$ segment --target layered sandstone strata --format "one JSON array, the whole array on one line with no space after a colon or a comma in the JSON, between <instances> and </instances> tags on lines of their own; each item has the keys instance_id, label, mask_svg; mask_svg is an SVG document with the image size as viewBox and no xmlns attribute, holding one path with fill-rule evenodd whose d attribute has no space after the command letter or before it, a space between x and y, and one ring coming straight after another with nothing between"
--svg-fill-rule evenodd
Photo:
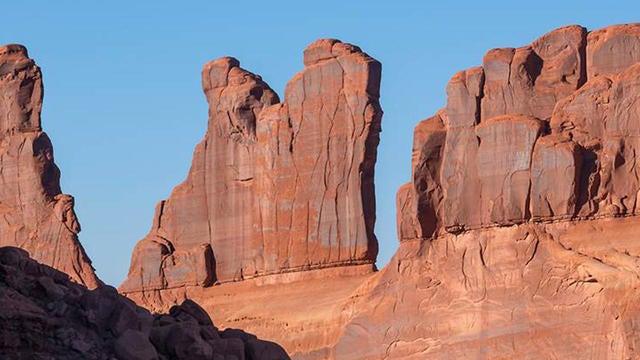
<instances>
[{"instance_id":1,"label":"layered sandstone strata","mask_svg":"<svg viewBox=\"0 0 640 360\"><path fill-rule=\"evenodd\" d=\"M237 59L226 57L207 63L202 72L203 89L210 107L207 133L196 149L187 179L175 188L168 200L159 203L150 233L138 243L133 253L129 275L119 290L136 298L162 290L194 286L204 286L268 275L350 265L367 265L371 271L377 254L377 241L374 234L375 206L373 176L382 112L378 103L381 65L357 47L334 40L319 40L304 50L304 69L287 84L283 103L260 77L241 68Z\"/></svg>"},{"instance_id":2,"label":"layered sandstone strata","mask_svg":"<svg viewBox=\"0 0 640 360\"><path fill-rule=\"evenodd\" d=\"M26 48L20 45L7 45L0 48L0 215L0 246L16 246L27 250L34 259L69 274L73 280L90 288L97 287L100 283L78 239L80 228L74 209L74 198L61 192L59 180L60 172L54 162L52 143L46 134L42 131L40 114L42 106L43 88L40 68L28 56Z\"/></svg>"}]
</instances>

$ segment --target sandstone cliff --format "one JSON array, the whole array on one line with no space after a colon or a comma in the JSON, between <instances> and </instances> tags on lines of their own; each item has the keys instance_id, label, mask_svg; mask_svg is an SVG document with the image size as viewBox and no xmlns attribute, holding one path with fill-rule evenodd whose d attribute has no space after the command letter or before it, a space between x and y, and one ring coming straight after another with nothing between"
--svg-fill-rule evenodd
<instances>
[{"instance_id":1,"label":"sandstone cliff","mask_svg":"<svg viewBox=\"0 0 640 360\"><path fill-rule=\"evenodd\" d=\"M489 50L481 67L456 73L447 87L447 107L415 127L411 181L398 192L398 235L402 245L388 266L368 280L343 306L354 313L330 356L341 359L495 359L630 359L639 358L640 308L637 302L639 293L640 253L635 236L640 231L638 165L640 117L640 24L614 26L591 32L577 25L554 30L525 47Z\"/></svg>"},{"instance_id":2,"label":"sandstone cliff","mask_svg":"<svg viewBox=\"0 0 640 360\"><path fill-rule=\"evenodd\" d=\"M185 297L197 299L221 327L240 327L280 343L296 359L468 359L491 358L631 359L638 358L640 251L634 238L640 229L637 199L640 190L636 165L640 88L640 25L621 25L590 32L577 25L554 30L525 47L490 50L480 66L455 74L447 87L447 106L416 126L412 159L412 181L398 191L398 235L402 245L389 264L378 273L347 272L345 267L259 277L213 287L187 286L180 293L161 291L166 306ZM287 102L261 110L259 119L287 107ZM162 305L155 297L137 298L148 306ZM152 265L152 274L163 274Z\"/></svg>"},{"instance_id":3,"label":"sandstone cliff","mask_svg":"<svg viewBox=\"0 0 640 360\"><path fill-rule=\"evenodd\" d=\"M579 220L610 216L637 215L638 190L636 163L638 126L634 120L637 116L638 85L636 80L640 67L634 65L639 58L638 46L640 25L621 25L589 33L582 27L574 26L557 29L523 48L493 49L486 54L482 67L458 72L447 86L447 106L435 116L420 123L415 130L413 152L413 182L401 188L398 196L400 240L433 237L445 231L455 233L465 230L516 224L530 221Z\"/></svg>"},{"instance_id":4,"label":"sandstone cliff","mask_svg":"<svg viewBox=\"0 0 640 360\"><path fill-rule=\"evenodd\" d=\"M7 45L0 48L0 215L0 246L16 246L27 250L34 259L69 274L73 280L90 288L96 288L100 283L78 239L80 228L74 209L73 196L62 194L59 183L60 173L54 162L52 144L47 135L42 131L40 114L43 94L42 76L39 67L28 57L26 49L20 45Z\"/></svg>"},{"instance_id":5,"label":"sandstone cliff","mask_svg":"<svg viewBox=\"0 0 640 360\"><path fill-rule=\"evenodd\" d=\"M202 73L203 89L210 106L208 128L203 141L196 148L188 178L174 189L169 199L158 204L151 232L135 247L128 277L119 290L133 298L143 298L148 306L164 306L160 291L191 286L205 286L269 275L351 265L366 265L371 272L377 253L377 241L374 234L375 208L373 176L382 112L378 104L381 65L355 46L334 40L319 40L304 50L304 69L287 84L283 103L259 76L242 69L235 58L222 58L206 64Z\"/></svg>"}]
</instances>

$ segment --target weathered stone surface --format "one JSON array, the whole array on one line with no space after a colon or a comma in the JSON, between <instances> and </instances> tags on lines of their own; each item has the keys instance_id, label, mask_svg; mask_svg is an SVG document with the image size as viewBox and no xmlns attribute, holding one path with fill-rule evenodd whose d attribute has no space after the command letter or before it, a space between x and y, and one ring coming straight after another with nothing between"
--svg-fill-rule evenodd
<instances>
[{"instance_id":1,"label":"weathered stone surface","mask_svg":"<svg viewBox=\"0 0 640 360\"><path fill-rule=\"evenodd\" d=\"M497 189L502 185L496 184L496 189L490 189L485 181L484 190L481 178L488 180L486 172L495 164L482 159L497 150L486 143L481 147L480 132L491 139L494 131L483 131L485 124L500 116L516 114L533 117L544 120L550 117L556 102L579 88L585 82L584 53L586 42L586 30L578 26L570 26L556 30L540 38L529 46L516 49L510 48L495 49L488 52L484 58L482 67L459 72L453 76L447 87L447 106L445 110L446 139L441 159L443 165L439 169L440 179L428 180L432 187L441 187L443 196L441 207L449 210L438 218L446 229L455 232L466 229L526 219L528 211L526 196L527 190L519 190L520 194L525 193L524 198L520 199L519 211L512 209L505 213L498 209L504 206L493 202L502 201L489 192ZM531 156L532 147L537 135L523 145L527 150L521 157ZM501 134L506 139L517 142L514 131ZM505 152L498 151L496 161L509 161ZM416 216L419 223L434 221L422 219L425 215ZM488 192L482 202L478 199L483 190ZM505 204L508 208L515 199L511 199ZM496 174L509 175L501 169ZM502 181L495 177L492 181ZM412 196L417 199L419 193ZM413 181L421 181L414 177Z\"/></svg>"},{"instance_id":2,"label":"weathered stone surface","mask_svg":"<svg viewBox=\"0 0 640 360\"><path fill-rule=\"evenodd\" d=\"M0 47L0 77L2 77L2 89L0 105L0 113L2 117L0 123L0 130L3 134L21 132L36 132L41 130L40 115L42 107L43 88L41 72L33 60L29 59L27 49L21 45L15 44L11 44Z\"/></svg>"},{"instance_id":3,"label":"weathered stone surface","mask_svg":"<svg viewBox=\"0 0 640 360\"><path fill-rule=\"evenodd\" d=\"M412 183L403 185L398 192L397 200L398 204L398 236L399 240L431 237L440 225L439 221L443 194L439 184L440 174L440 163L445 142L446 132L443 122L444 112L439 112L434 117L424 120L417 125L414 131L414 139L412 153ZM417 214L432 214L429 216L414 216Z\"/></svg>"},{"instance_id":4,"label":"weathered stone surface","mask_svg":"<svg viewBox=\"0 0 640 360\"><path fill-rule=\"evenodd\" d=\"M271 274L345 265L374 264L377 253L377 241L373 232L375 213L373 174L382 112L379 105L380 64L355 46L334 40L321 40L306 48L304 58L305 68L286 85L284 102L279 103L278 96L257 76L239 67L238 60L226 57L209 63L203 68L203 88L210 106L208 130L204 140L196 147L191 169L185 182L176 187L169 198L158 205L151 232L135 247L129 276L120 289L127 294L196 285L205 286Z\"/></svg>"},{"instance_id":5,"label":"weathered stone surface","mask_svg":"<svg viewBox=\"0 0 640 360\"><path fill-rule=\"evenodd\" d=\"M533 218L543 220L633 214L637 211L637 194L640 189L635 163L640 129L635 123L635 114L640 113L637 103L640 65L635 65L635 35L639 25L621 25L588 33L581 26L569 26L552 31L525 47L496 49L489 51L483 60L483 67L459 72L453 76L447 87L447 108L437 116L443 120L446 136L440 157L417 161L415 153L412 160L413 188L403 187L398 197L399 216L399 231L401 240L425 238L422 224L434 224L427 234L436 234L442 229L455 233L468 229L525 222ZM418 208L419 199L434 192L428 189L437 189L442 199L434 202L427 209L448 209L441 213ZM428 140L414 134L414 149L429 145ZM607 63L618 50L624 53L620 61ZM415 170L426 166L433 168L428 174ZM602 52L609 55L593 55Z\"/></svg>"},{"instance_id":6,"label":"weathered stone surface","mask_svg":"<svg viewBox=\"0 0 640 360\"><path fill-rule=\"evenodd\" d=\"M418 222L417 215L418 213L416 200L414 197L416 192L413 188L413 183L406 183L399 188L396 197L396 207L397 211L396 215L397 231L398 240L401 242L405 240L417 239L423 237L422 228ZM436 220L435 216L426 219L431 219Z\"/></svg>"},{"instance_id":7,"label":"weathered stone surface","mask_svg":"<svg viewBox=\"0 0 640 360\"><path fill-rule=\"evenodd\" d=\"M261 219L260 233L255 235L255 242L263 244L277 254L277 262L273 265L268 252L258 258L266 264L268 272L277 272L282 268L299 269L347 264L373 263L377 254L377 241L373 232L375 217L375 205L373 175L382 112L378 104L381 65L353 45L322 40L309 46L305 54L306 68L292 78L286 86L284 103L271 109L259 123L258 137L267 140L258 148L258 168L267 175L257 185L256 217ZM333 58L316 61L308 53L326 53L330 50ZM280 147L287 144L291 147L289 153ZM279 112L278 121L274 121L275 110Z\"/></svg>"},{"instance_id":8,"label":"weathered stone surface","mask_svg":"<svg viewBox=\"0 0 640 360\"><path fill-rule=\"evenodd\" d=\"M531 162L534 145L542 129L542 122L532 117L520 115L506 115L490 119L479 124L475 129L480 142L477 154L477 164L480 187L480 199L481 218L482 224L508 224L520 221L529 217L529 195L531 180Z\"/></svg>"},{"instance_id":9,"label":"weathered stone surface","mask_svg":"<svg viewBox=\"0 0 640 360\"><path fill-rule=\"evenodd\" d=\"M635 218L594 220L581 223L524 224L505 227L473 230L459 235L446 234L431 241L404 241L388 265L346 301L345 309L354 309L354 314L334 348L332 359L551 359L632 359L638 356L638 275L637 265L640 253L635 238L640 222Z\"/></svg>"},{"instance_id":10,"label":"weathered stone surface","mask_svg":"<svg viewBox=\"0 0 640 360\"><path fill-rule=\"evenodd\" d=\"M474 127L480 120L480 102L484 85L484 73L482 69L475 68L468 71L458 72L451 80L447 87L447 105L442 116L446 129L446 137L442 154L442 162L451 165L447 166L440 166L440 179L434 179L434 187L441 187L443 195L442 207L448 211L441 221L446 228L461 228L468 223L479 224L479 214L476 210L477 204L474 200L474 196L480 192L476 166L466 166L466 162L472 162L477 155L478 141ZM413 182L422 181L415 178L415 169ZM430 220L420 220L421 216L417 216L421 223ZM419 165L414 163L414 167Z\"/></svg>"},{"instance_id":11,"label":"weathered stone surface","mask_svg":"<svg viewBox=\"0 0 640 360\"><path fill-rule=\"evenodd\" d=\"M626 68L640 60L640 24L637 23L612 26L590 32L588 36L586 52L587 64L587 72L590 79L599 75L609 75L621 72Z\"/></svg>"},{"instance_id":12,"label":"weathered stone surface","mask_svg":"<svg viewBox=\"0 0 640 360\"><path fill-rule=\"evenodd\" d=\"M196 303L189 301L173 307L169 314L151 315L147 310L137 306L130 300L118 294L114 287L104 286L90 290L71 281L68 275L52 268L35 262L24 250L12 247L0 247L0 341L0 357L10 359L106 359L141 360L164 359L212 359L283 360L290 358L280 346L272 342L263 341L245 332L226 332L224 341L207 314Z\"/></svg>"},{"instance_id":13,"label":"weathered stone surface","mask_svg":"<svg viewBox=\"0 0 640 360\"><path fill-rule=\"evenodd\" d=\"M582 152L575 143L559 136L552 135L543 137L537 141L533 154L531 168L531 217L536 218L570 218L576 214L578 195L581 190L579 181L582 168Z\"/></svg>"},{"instance_id":14,"label":"weathered stone surface","mask_svg":"<svg viewBox=\"0 0 640 360\"><path fill-rule=\"evenodd\" d=\"M639 149L638 137L640 129L635 119L640 110L637 103L640 96L640 64L634 64L617 74L597 76L586 83L584 87L569 97L558 103L551 119L551 127L553 131L576 142L584 149L582 159L583 167L579 181L581 189L578 203L580 216L606 215L621 215L636 214L638 210L637 202L640 185L637 179L638 173L636 162Z\"/></svg>"},{"instance_id":15,"label":"weathered stone surface","mask_svg":"<svg viewBox=\"0 0 640 360\"><path fill-rule=\"evenodd\" d=\"M470 127L476 125L480 120L480 102L483 97L483 90L485 79L484 69L479 67L458 72L452 78L446 88L447 98L446 115L445 119L447 128Z\"/></svg>"},{"instance_id":16,"label":"weathered stone surface","mask_svg":"<svg viewBox=\"0 0 640 360\"><path fill-rule=\"evenodd\" d=\"M574 91L586 81L584 52L586 44L586 29L579 26L569 26L552 31L536 40L529 46L515 49L511 48L494 49L488 52L483 59L485 78L481 108L482 120L489 119L495 116L514 113L530 115L543 120L549 118L556 102Z\"/></svg>"},{"instance_id":17,"label":"weathered stone surface","mask_svg":"<svg viewBox=\"0 0 640 360\"><path fill-rule=\"evenodd\" d=\"M637 119L640 96L640 72L637 25L621 25L587 34L583 28L575 26L552 31L525 48L492 50L484 57L483 67L456 73L447 88L447 108L438 116L444 119L446 138L441 156L418 160L414 152L412 184L402 185L398 197L398 229L401 245L391 263L352 294L342 307L354 310L331 354L332 358L439 359L515 358L610 359L638 357L638 297L639 254L634 235L640 227L637 202L640 185L636 168L640 130ZM431 207L442 211L418 209L416 200L435 188L442 190L442 200ZM431 147L431 138L421 135L422 122L414 135L414 148ZM423 223L438 224L431 237L422 236ZM468 73L484 73L484 81L469 81ZM426 174L416 168L436 167ZM439 172L440 178L430 175Z\"/></svg>"},{"instance_id":18,"label":"weathered stone surface","mask_svg":"<svg viewBox=\"0 0 640 360\"><path fill-rule=\"evenodd\" d=\"M73 208L74 200L72 196L61 193L59 181L60 172L54 162L52 144L47 135L42 131L40 115L43 93L42 77L39 67L28 56L26 48L20 45L11 44L0 47L0 168L2 172L0 183L0 246L17 246L26 250L37 260L69 274L74 281L94 289L100 283L78 239L80 226Z\"/></svg>"}]
</instances>

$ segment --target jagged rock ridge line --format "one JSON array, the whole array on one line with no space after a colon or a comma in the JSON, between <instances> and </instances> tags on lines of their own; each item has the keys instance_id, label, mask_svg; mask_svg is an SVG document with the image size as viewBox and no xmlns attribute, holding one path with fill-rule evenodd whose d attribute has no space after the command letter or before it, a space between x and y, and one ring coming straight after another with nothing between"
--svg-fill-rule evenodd
<instances>
[{"instance_id":1,"label":"jagged rock ridge line","mask_svg":"<svg viewBox=\"0 0 640 360\"><path fill-rule=\"evenodd\" d=\"M88 287L93 288L100 285L100 281L95 274L90 261L77 238L80 228L74 209L74 200L72 196L62 193L59 184L60 172L54 162L52 143L46 134L42 131L40 114L42 109L43 87L40 68L28 56L26 48L20 45L12 44L0 47L0 215L0 246L16 246L27 250L34 259L69 274L73 280Z\"/></svg>"},{"instance_id":2,"label":"jagged rock ridge line","mask_svg":"<svg viewBox=\"0 0 640 360\"><path fill-rule=\"evenodd\" d=\"M286 86L283 103L259 76L242 69L236 59L225 57L206 64L202 72L203 89L210 106L208 128L204 139L196 148L188 178L174 189L169 199L158 204L151 232L135 247L128 278L120 288L124 294L192 286L204 286L272 274L348 265L374 264L377 253L377 241L374 234L375 206L373 177L382 113L378 100L381 69L380 63L361 51L358 47L335 40L319 40L304 50L304 70L293 77Z\"/></svg>"},{"instance_id":3,"label":"jagged rock ridge line","mask_svg":"<svg viewBox=\"0 0 640 360\"><path fill-rule=\"evenodd\" d=\"M527 47L495 49L485 55L482 66L457 73L447 86L447 106L433 117L420 123L414 133L413 160L413 182L401 188L398 194L399 236L401 240L433 237L445 230L453 233L476 228L516 224L528 221L550 221L638 214L638 176L635 164L640 145L637 140L638 127L632 120L638 110L635 106L638 68L632 66L640 57L638 53L639 25L622 25L588 33L583 27L571 26L552 31Z\"/></svg>"}]
</instances>

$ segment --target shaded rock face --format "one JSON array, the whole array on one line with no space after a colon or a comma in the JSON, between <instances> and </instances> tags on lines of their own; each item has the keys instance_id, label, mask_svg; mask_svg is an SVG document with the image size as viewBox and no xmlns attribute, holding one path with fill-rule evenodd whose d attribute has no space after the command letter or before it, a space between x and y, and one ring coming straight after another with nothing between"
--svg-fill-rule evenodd
<instances>
[{"instance_id":1,"label":"shaded rock face","mask_svg":"<svg viewBox=\"0 0 640 360\"><path fill-rule=\"evenodd\" d=\"M418 124L414 138L413 173L412 183L401 187L398 196L399 236L401 240L433 237L445 231L455 233L465 230L522 223L531 220L546 221L636 214L639 186L636 165L638 127L636 123L639 67L634 65L639 58L640 24L615 26L588 33L583 27L571 26L554 30L525 47L490 50L484 57L482 67L460 72L453 77L447 87L447 106L434 117Z\"/></svg>"},{"instance_id":2,"label":"shaded rock face","mask_svg":"<svg viewBox=\"0 0 640 360\"><path fill-rule=\"evenodd\" d=\"M97 287L101 283L96 276L90 262L78 240L80 228L74 209L74 200L72 196L61 193L59 182L60 172L54 162L52 144L47 135L42 131L40 115L43 95L42 75L38 66L28 56L26 48L20 45L7 45L0 48L0 167L2 171L0 181L0 246L15 246L25 249L35 259L69 274L73 280L90 288Z\"/></svg>"},{"instance_id":3,"label":"shaded rock face","mask_svg":"<svg viewBox=\"0 0 640 360\"><path fill-rule=\"evenodd\" d=\"M239 67L238 61L232 58L221 58L205 65L202 75L203 89L210 106L208 129L204 139L196 148L191 168L186 180L175 188L168 200L159 203L150 233L138 243L133 253L129 275L119 289L126 294L188 286L204 286L272 274L346 265L374 264L377 253L377 241L374 234L375 208L373 176L382 112L378 103L381 65L355 46L334 40L319 40L304 51L305 68L287 84L283 103L260 77Z\"/></svg>"},{"instance_id":4,"label":"shaded rock face","mask_svg":"<svg viewBox=\"0 0 640 360\"><path fill-rule=\"evenodd\" d=\"M70 281L67 275L52 268L35 262L25 251L12 247L1 247L0 252L0 305L3 310L0 315L0 356L4 359L119 359L126 360L149 359L226 359L284 360L289 358L282 348L274 343L260 340L253 335L240 330L230 329L221 332L217 330L206 313L195 302L188 300L172 308L168 314L153 315L130 300L118 294L115 288L104 286L91 290Z\"/></svg>"}]
</instances>

